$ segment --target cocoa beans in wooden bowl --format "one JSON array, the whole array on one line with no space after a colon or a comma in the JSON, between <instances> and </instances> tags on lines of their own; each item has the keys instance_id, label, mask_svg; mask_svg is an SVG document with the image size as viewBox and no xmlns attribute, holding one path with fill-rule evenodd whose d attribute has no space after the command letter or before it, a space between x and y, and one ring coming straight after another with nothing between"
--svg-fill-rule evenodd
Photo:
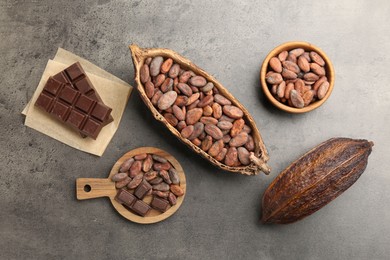
<instances>
[{"instance_id":1,"label":"cocoa beans in wooden bowl","mask_svg":"<svg viewBox=\"0 0 390 260\"><path fill-rule=\"evenodd\" d=\"M333 90L334 82L334 70L331 61L323 51L317 47L309 43L303 42L287 42L275 48L268 54L263 63L260 73L260 77L262 88L267 97L271 103L280 109L290 113L304 113L315 109L322 105L328 98Z\"/></svg>"},{"instance_id":2,"label":"cocoa beans in wooden bowl","mask_svg":"<svg viewBox=\"0 0 390 260\"><path fill-rule=\"evenodd\" d=\"M202 156L214 165L224 170L249 175L257 174L260 170L267 174L271 171L267 164L268 154L254 120L244 106L227 91L217 80L184 57L168 49L142 49L134 44L130 46L135 70L135 79L140 96L155 118L166 126L172 134L198 154Z\"/></svg>"}]
</instances>

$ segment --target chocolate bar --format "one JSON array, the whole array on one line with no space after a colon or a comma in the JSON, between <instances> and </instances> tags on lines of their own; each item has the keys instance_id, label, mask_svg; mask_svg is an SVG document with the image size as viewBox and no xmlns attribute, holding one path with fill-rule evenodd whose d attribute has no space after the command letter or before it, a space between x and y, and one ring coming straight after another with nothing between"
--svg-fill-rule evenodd
<instances>
[{"instance_id":1,"label":"chocolate bar","mask_svg":"<svg viewBox=\"0 0 390 260\"><path fill-rule=\"evenodd\" d=\"M79 62L76 62L64 70L53 76L53 78L62 83L66 84L79 91L83 94L96 101L105 104L101 98L96 90L93 86ZM111 115L105 122L103 126L107 125L113 121L113 117ZM81 136L86 137L85 134Z\"/></svg>"},{"instance_id":2,"label":"chocolate bar","mask_svg":"<svg viewBox=\"0 0 390 260\"><path fill-rule=\"evenodd\" d=\"M155 196L154 196L150 205L151 205L151 207L159 211L164 212L168 209L170 205L168 201Z\"/></svg>"},{"instance_id":3,"label":"chocolate bar","mask_svg":"<svg viewBox=\"0 0 390 260\"><path fill-rule=\"evenodd\" d=\"M151 208L148 204L141 200L137 200L132 206L130 209L136 213L142 216L144 216L149 212Z\"/></svg>"},{"instance_id":4,"label":"chocolate bar","mask_svg":"<svg viewBox=\"0 0 390 260\"><path fill-rule=\"evenodd\" d=\"M118 202L127 206L131 208L134 203L137 199L134 195L127 191L123 189L120 189L117 194L115 198Z\"/></svg>"},{"instance_id":5,"label":"chocolate bar","mask_svg":"<svg viewBox=\"0 0 390 260\"><path fill-rule=\"evenodd\" d=\"M134 193L134 194L137 198L142 199L143 199L148 192L152 189L152 187L146 180L142 181L140 185L139 184Z\"/></svg>"},{"instance_id":6,"label":"chocolate bar","mask_svg":"<svg viewBox=\"0 0 390 260\"><path fill-rule=\"evenodd\" d=\"M109 117L112 109L100 102L98 102L83 94L79 91L69 86L69 84L65 84L51 77L50 77L38 98L35 104L37 106L49 113L49 114L85 135L89 136L96 139L101 130L104 125L104 123Z\"/></svg>"}]
</instances>

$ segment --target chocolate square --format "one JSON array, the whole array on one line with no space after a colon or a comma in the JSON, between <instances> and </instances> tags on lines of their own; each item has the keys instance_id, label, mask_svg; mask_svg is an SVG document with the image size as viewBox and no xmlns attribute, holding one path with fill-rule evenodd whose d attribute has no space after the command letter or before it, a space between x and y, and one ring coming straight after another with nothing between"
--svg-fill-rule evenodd
<instances>
[{"instance_id":1,"label":"chocolate square","mask_svg":"<svg viewBox=\"0 0 390 260\"><path fill-rule=\"evenodd\" d=\"M60 102L61 101L56 100L53 106L51 113L55 116L59 118L64 121L67 119L68 112L69 110L69 106Z\"/></svg>"},{"instance_id":2,"label":"chocolate square","mask_svg":"<svg viewBox=\"0 0 390 260\"><path fill-rule=\"evenodd\" d=\"M158 197L154 196L150 205L153 208L161 212L165 212L169 207L170 206L169 201L163 199Z\"/></svg>"},{"instance_id":3,"label":"chocolate square","mask_svg":"<svg viewBox=\"0 0 390 260\"><path fill-rule=\"evenodd\" d=\"M35 104L35 105L43 109L48 112L50 112L49 111L51 107L51 103L52 105L53 100L52 96L49 95L43 92L38 96L36 103Z\"/></svg>"},{"instance_id":4,"label":"chocolate square","mask_svg":"<svg viewBox=\"0 0 390 260\"><path fill-rule=\"evenodd\" d=\"M148 190L152 189L152 187L147 181L143 180L140 185L139 184L134 193L134 194L137 198L142 199L146 196L145 195L150 191Z\"/></svg>"},{"instance_id":5,"label":"chocolate square","mask_svg":"<svg viewBox=\"0 0 390 260\"><path fill-rule=\"evenodd\" d=\"M86 77L85 77L74 83L75 88L80 91L80 92L85 94L93 90L92 85ZM94 97L93 99L95 99Z\"/></svg>"},{"instance_id":6,"label":"chocolate square","mask_svg":"<svg viewBox=\"0 0 390 260\"><path fill-rule=\"evenodd\" d=\"M123 189L122 189L118 191L116 196L115 199L117 201L120 203L125 205L131 208L134 203L137 199L134 195L127 191Z\"/></svg>"},{"instance_id":7,"label":"chocolate square","mask_svg":"<svg viewBox=\"0 0 390 260\"><path fill-rule=\"evenodd\" d=\"M69 104L73 104L79 94L78 91L68 86L64 86L61 90L60 95L59 93L59 98L63 100Z\"/></svg>"},{"instance_id":8,"label":"chocolate square","mask_svg":"<svg viewBox=\"0 0 390 260\"><path fill-rule=\"evenodd\" d=\"M133 211L139 215L144 216L150 211L151 207L146 203L141 200L138 200L132 205L131 210Z\"/></svg>"},{"instance_id":9,"label":"chocolate square","mask_svg":"<svg viewBox=\"0 0 390 260\"><path fill-rule=\"evenodd\" d=\"M66 69L65 70L65 71L71 80L73 81L79 77L83 76L85 74L81 67L79 63L75 63Z\"/></svg>"},{"instance_id":10,"label":"chocolate square","mask_svg":"<svg viewBox=\"0 0 390 260\"><path fill-rule=\"evenodd\" d=\"M91 115L101 121L105 121L109 116L112 110L112 109L108 107L103 104L97 102L91 113Z\"/></svg>"},{"instance_id":11,"label":"chocolate square","mask_svg":"<svg viewBox=\"0 0 390 260\"><path fill-rule=\"evenodd\" d=\"M44 88L50 93L56 96L60 89L62 85L62 83L58 81L51 77L50 77L47 82Z\"/></svg>"},{"instance_id":12,"label":"chocolate square","mask_svg":"<svg viewBox=\"0 0 390 260\"><path fill-rule=\"evenodd\" d=\"M85 112L86 113L88 113L92 107L94 105L95 101L86 96L82 95L82 97L81 95L77 101L76 100L75 107Z\"/></svg>"},{"instance_id":13,"label":"chocolate square","mask_svg":"<svg viewBox=\"0 0 390 260\"><path fill-rule=\"evenodd\" d=\"M80 128L82 125L86 117L85 115L80 112L76 110L72 109L70 112L69 116L67 120L67 124L68 123L72 125L77 128Z\"/></svg>"},{"instance_id":14,"label":"chocolate square","mask_svg":"<svg viewBox=\"0 0 390 260\"><path fill-rule=\"evenodd\" d=\"M96 139L98 134L102 128L102 124L90 118L88 118L84 126L83 127L82 132L89 136L90 136L94 139Z\"/></svg>"}]
</instances>

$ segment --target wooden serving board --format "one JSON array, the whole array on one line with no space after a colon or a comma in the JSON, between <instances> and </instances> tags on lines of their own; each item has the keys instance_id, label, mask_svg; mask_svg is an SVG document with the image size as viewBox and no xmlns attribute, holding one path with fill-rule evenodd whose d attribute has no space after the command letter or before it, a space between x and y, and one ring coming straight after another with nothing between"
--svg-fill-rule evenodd
<instances>
[{"instance_id":1,"label":"wooden serving board","mask_svg":"<svg viewBox=\"0 0 390 260\"><path fill-rule=\"evenodd\" d=\"M142 147L130 151L123 155L114 165L108 177L109 178L78 178L76 181L76 195L78 200L90 199L104 197L109 197L112 204L119 214L131 221L142 224L149 224L159 222L169 217L175 213L181 205L184 199L186 192L186 178L183 169L177 160L170 154L160 149L152 147ZM173 206L163 213L153 209L144 217L137 215L133 213L115 200L118 189L116 189L115 184L111 179L112 176L117 173L122 163L126 160L136 155L143 153L155 154L166 158L173 166L177 171L180 177L180 186L184 191L184 195L177 198L177 204ZM147 203L150 204L152 197L153 196L149 195L142 200Z\"/></svg>"}]
</instances>

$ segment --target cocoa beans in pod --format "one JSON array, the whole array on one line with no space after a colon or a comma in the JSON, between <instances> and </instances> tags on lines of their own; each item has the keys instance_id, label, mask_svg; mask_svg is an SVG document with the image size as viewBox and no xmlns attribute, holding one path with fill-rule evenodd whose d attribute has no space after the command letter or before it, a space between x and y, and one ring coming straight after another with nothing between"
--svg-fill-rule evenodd
<instances>
[{"instance_id":1,"label":"cocoa beans in pod","mask_svg":"<svg viewBox=\"0 0 390 260\"><path fill-rule=\"evenodd\" d=\"M351 186L359 178L366 168L368 161L368 157L372 150L373 143L366 140L359 140L347 138L334 138L322 143L308 152L289 166L277 176L264 193L262 200L262 223L274 223L285 224L297 221L315 212L333 200Z\"/></svg>"}]
</instances>

